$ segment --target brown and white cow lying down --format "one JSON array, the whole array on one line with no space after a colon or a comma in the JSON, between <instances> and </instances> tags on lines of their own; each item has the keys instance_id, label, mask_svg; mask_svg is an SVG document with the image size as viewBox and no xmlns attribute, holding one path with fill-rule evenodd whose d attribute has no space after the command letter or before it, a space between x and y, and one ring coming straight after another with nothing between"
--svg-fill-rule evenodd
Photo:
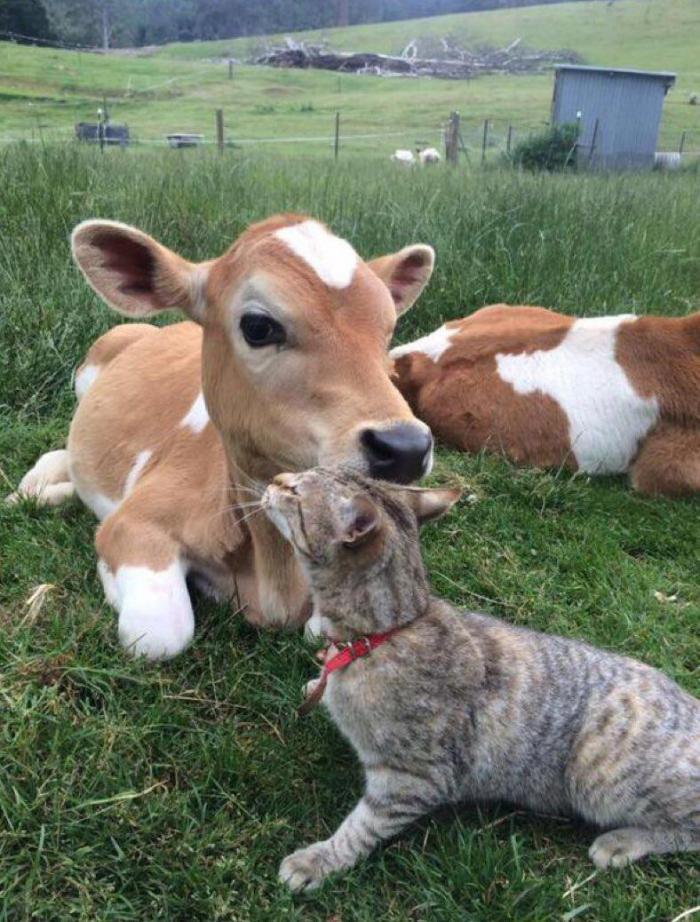
<instances>
[{"instance_id":1,"label":"brown and white cow lying down","mask_svg":"<svg viewBox=\"0 0 700 922\"><path fill-rule=\"evenodd\" d=\"M454 447L473 453L483 449L500 452L516 462L544 467L565 467L593 474L630 472L633 486L644 493L678 495L700 490L700 314L679 318L620 316L578 319L539 307L498 305L486 307L463 319L449 322L427 336L392 350L395 381L417 417L428 423L435 435Z\"/></svg>"},{"instance_id":2,"label":"brown and white cow lying down","mask_svg":"<svg viewBox=\"0 0 700 922\"><path fill-rule=\"evenodd\" d=\"M342 463L379 477L405 482L420 478L432 464L432 439L427 425L416 420L389 378L388 346L398 314L412 305L431 275L435 256L430 246L414 245L366 264L351 246L316 221L286 214L251 226L222 257L195 266L135 228L111 222L89 221L75 228L72 254L91 286L108 304L130 317L141 317L177 306L195 320L161 328L141 323L118 326L95 342L75 378L79 401L65 450L45 454L21 482L18 492L55 505L75 493L103 520L97 534L98 569L108 599L118 609L120 641L130 651L153 659L177 655L191 640L195 624L185 577L199 577L220 596L238 596L250 621L265 626L296 626L308 617L307 588L290 548L255 505L263 486L282 471Z\"/></svg>"}]
</instances>

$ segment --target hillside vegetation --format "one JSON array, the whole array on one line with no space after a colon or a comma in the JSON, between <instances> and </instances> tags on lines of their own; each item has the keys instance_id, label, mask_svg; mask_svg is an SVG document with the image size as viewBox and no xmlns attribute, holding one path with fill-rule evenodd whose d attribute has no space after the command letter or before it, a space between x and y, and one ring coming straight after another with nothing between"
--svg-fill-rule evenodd
<instances>
[{"instance_id":1,"label":"hillside vegetation","mask_svg":"<svg viewBox=\"0 0 700 922\"><path fill-rule=\"evenodd\" d=\"M214 139L214 108L225 108L228 139L240 142L263 139L278 152L328 154L335 111L341 111L345 155L355 151L385 155L398 146L412 146L418 141L439 143L441 126L452 109L462 112L467 143L477 148L483 119L492 119L495 142L502 143L509 121L521 132L543 125L549 116L553 74L518 76L493 75L465 82L359 76L307 71L282 71L236 64L233 81L228 79L227 57L245 61L263 41L259 39L167 45L148 54L114 54L109 56L0 44L0 139L70 137L76 120L92 120L105 95L113 120L126 122L140 141L162 144L166 131L196 131ZM529 47L544 49L571 48L590 64L674 70L679 81L666 100L661 147L675 148L683 130L690 132L685 147L700 146L700 106L687 105L690 92L700 92L700 5L694 0L618 0L613 5L596 1L463 14L302 34L311 41L327 39L334 48L398 53L414 37L447 36L469 48L484 44L503 46L518 38Z\"/></svg>"}]
</instances>

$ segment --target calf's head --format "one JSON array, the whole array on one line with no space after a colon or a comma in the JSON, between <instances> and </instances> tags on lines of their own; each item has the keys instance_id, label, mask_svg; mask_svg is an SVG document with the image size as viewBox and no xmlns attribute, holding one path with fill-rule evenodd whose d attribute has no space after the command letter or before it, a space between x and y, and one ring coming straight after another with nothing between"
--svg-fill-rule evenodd
<instances>
[{"instance_id":1,"label":"calf's head","mask_svg":"<svg viewBox=\"0 0 700 922\"><path fill-rule=\"evenodd\" d=\"M348 242L337 237L318 221L295 215L281 215L252 226L220 258L193 265L137 229L113 222L87 221L73 232L73 255L90 284L107 303L128 317L139 318L173 308L182 309L203 328L203 391L209 414L221 435L232 464L265 482L280 471L342 463L371 476L402 482L417 480L430 468L433 442L428 427L417 420L390 380L387 349L398 315L411 306L431 276L435 258L431 247L410 245L397 253L365 263Z\"/></svg>"}]
</instances>

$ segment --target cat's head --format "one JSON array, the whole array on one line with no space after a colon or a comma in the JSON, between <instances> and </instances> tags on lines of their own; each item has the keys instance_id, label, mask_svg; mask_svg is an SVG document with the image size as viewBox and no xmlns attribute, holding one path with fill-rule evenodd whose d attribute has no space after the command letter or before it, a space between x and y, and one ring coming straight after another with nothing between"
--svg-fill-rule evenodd
<instances>
[{"instance_id":1,"label":"cat's head","mask_svg":"<svg viewBox=\"0 0 700 922\"><path fill-rule=\"evenodd\" d=\"M308 576L317 613L323 617L323 633L340 640L353 636L385 630L411 620L427 605L429 590L421 555L418 532L421 524L444 514L459 498L460 490L405 487L373 480L346 470L316 468L302 473L278 475L266 490L262 502L268 516L292 545Z\"/></svg>"}]
</instances>

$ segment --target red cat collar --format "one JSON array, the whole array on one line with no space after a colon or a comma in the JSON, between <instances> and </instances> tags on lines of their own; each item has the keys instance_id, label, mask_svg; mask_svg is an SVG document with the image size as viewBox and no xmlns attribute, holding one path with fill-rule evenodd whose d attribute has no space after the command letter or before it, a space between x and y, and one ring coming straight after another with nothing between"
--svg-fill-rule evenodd
<instances>
[{"instance_id":1,"label":"red cat collar","mask_svg":"<svg viewBox=\"0 0 700 922\"><path fill-rule=\"evenodd\" d=\"M317 705L323 696L330 673L346 667L355 660L368 655L375 649L383 644L399 631L398 627L385 632L367 635L351 642L341 648L337 653L326 659L320 676L313 690L307 695L298 712L301 716L306 714ZM333 647L340 647L338 643L333 643L328 651Z\"/></svg>"}]
</instances>

